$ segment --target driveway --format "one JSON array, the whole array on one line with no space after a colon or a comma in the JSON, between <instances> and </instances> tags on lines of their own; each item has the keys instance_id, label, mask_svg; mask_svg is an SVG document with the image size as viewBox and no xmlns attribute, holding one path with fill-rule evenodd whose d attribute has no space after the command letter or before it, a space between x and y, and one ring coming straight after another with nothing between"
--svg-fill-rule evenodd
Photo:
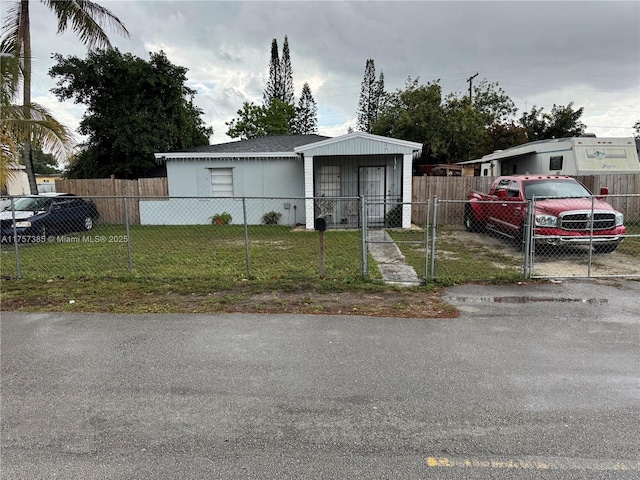
<instances>
[{"instance_id":1,"label":"driveway","mask_svg":"<svg viewBox=\"0 0 640 480\"><path fill-rule=\"evenodd\" d=\"M590 259L588 249L565 246L535 254L532 276L548 278L560 277L565 278L572 277L576 278L583 277L625 276L636 279L640 279L640 255L625 254L617 250L608 254L593 254ZM507 239L496 234L469 232L460 227L451 230L448 234L443 235L444 239L458 245L474 245L483 248L488 252L499 252L500 256L509 256L517 262L523 262L523 253Z\"/></svg>"},{"instance_id":2,"label":"driveway","mask_svg":"<svg viewBox=\"0 0 640 480\"><path fill-rule=\"evenodd\" d=\"M2 479L144 479L421 478L572 479L637 478L640 474L640 282L564 282L544 285L462 286L447 290L447 299L462 309L459 319L413 319L288 315L202 315L2 314L1 332L2 414Z\"/></svg>"}]
</instances>

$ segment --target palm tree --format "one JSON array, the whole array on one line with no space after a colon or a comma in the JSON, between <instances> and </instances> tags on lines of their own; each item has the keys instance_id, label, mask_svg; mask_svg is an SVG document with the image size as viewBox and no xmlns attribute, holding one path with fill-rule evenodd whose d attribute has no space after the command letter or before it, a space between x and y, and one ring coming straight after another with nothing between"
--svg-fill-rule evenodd
<instances>
[{"instance_id":1,"label":"palm tree","mask_svg":"<svg viewBox=\"0 0 640 480\"><path fill-rule=\"evenodd\" d=\"M75 144L72 133L63 125L58 122L45 107L32 102L28 117L25 116L25 110L22 105L12 103L17 96L22 75L21 65L18 59L13 56L8 42L3 41L0 46L0 186L4 187L13 176L15 171L15 166L19 164L19 151L18 146L28 140L36 142L40 147L49 151L58 159L66 158Z\"/></svg>"},{"instance_id":2,"label":"palm tree","mask_svg":"<svg viewBox=\"0 0 640 480\"><path fill-rule=\"evenodd\" d=\"M34 139L35 130L33 126L34 122L54 120L42 107L34 107L31 101L31 64L32 60L29 13L30 0L20 0L7 9L7 17L2 29L3 44L6 43L14 59L19 59L19 63L23 89L22 120L27 121L23 139L24 151L24 161L29 181L31 193L36 194L37 190L31 151L31 144ZM89 49L100 48L110 48L111 44L103 28L107 26L124 36L128 36L128 32L120 20L107 9L94 2L86 0L41 0L56 16L58 23L58 33L63 33L70 26L80 39Z\"/></svg>"}]
</instances>

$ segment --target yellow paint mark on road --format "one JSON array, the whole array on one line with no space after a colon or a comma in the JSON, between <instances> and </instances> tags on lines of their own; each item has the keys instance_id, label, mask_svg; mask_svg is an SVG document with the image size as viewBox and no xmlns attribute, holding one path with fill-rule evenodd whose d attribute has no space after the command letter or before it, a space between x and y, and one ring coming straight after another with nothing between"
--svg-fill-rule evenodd
<instances>
[{"instance_id":1,"label":"yellow paint mark on road","mask_svg":"<svg viewBox=\"0 0 640 480\"><path fill-rule=\"evenodd\" d=\"M561 458L557 457L550 459L527 458L521 459L489 459L467 458L433 457L428 457L426 461L428 467L434 468L443 467L503 469L551 470L578 470L601 471L640 471L640 461L603 460L580 458Z\"/></svg>"}]
</instances>

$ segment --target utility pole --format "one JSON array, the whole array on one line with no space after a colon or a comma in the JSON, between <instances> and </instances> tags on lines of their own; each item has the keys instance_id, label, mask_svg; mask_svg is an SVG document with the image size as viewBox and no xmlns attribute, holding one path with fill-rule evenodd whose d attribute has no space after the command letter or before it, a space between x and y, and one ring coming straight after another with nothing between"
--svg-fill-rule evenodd
<instances>
[{"instance_id":1,"label":"utility pole","mask_svg":"<svg viewBox=\"0 0 640 480\"><path fill-rule=\"evenodd\" d=\"M476 74L468 78L467 81L469 84L469 98L470 102L469 104L471 107L472 103L472 80L476 77L478 76L478 71Z\"/></svg>"}]
</instances>

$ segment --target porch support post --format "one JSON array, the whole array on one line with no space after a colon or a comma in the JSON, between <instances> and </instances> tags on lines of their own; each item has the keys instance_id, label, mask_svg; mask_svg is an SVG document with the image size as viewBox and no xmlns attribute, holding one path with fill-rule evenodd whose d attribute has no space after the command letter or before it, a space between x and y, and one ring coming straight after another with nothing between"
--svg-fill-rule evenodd
<instances>
[{"instance_id":1,"label":"porch support post","mask_svg":"<svg viewBox=\"0 0 640 480\"><path fill-rule=\"evenodd\" d=\"M409 229L411 226L411 213L412 191L412 167L413 153L403 154L402 171L402 229Z\"/></svg>"},{"instance_id":2,"label":"porch support post","mask_svg":"<svg viewBox=\"0 0 640 480\"><path fill-rule=\"evenodd\" d=\"M305 224L307 230L314 230L314 203L313 198L314 194L313 169L313 156L304 156L304 185L305 207Z\"/></svg>"}]
</instances>

